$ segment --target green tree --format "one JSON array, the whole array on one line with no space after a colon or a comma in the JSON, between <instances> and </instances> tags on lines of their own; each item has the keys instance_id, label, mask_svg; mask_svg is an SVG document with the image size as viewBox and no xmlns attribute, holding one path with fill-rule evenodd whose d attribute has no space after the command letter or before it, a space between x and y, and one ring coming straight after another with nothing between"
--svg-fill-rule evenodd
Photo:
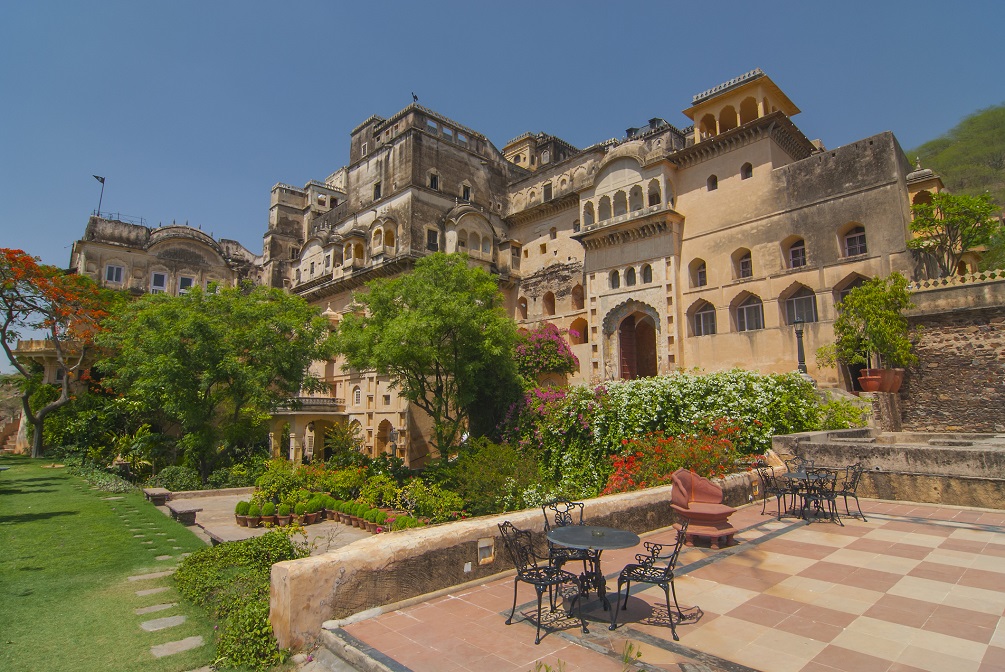
<instances>
[{"instance_id":1,"label":"green tree","mask_svg":"<svg viewBox=\"0 0 1005 672\"><path fill-rule=\"evenodd\" d=\"M945 192L931 194L931 201L913 204L912 209L914 218L910 226L916 237L908 241L909 248L920 250L934 260L942 278L955 274L960 260L965 253L978 247L987 246L996 235L1000 235L1001 223L994 215L997 209L987 194L972 196L964 194L956 195Z\"/></svg>"},{"instance_id":2,"label":"green tree","mask_svg":"<svg viewBox=\"0 0 1005 672\"><path fill-rule=\"evenodd\" d=\"M847 364L863 364L870 367L872 355L879 356L885 367L905 367L917 362L917 357L912 353L907 320L902 312L912 306L906 278L898 273L893 273L887 278L873 278L856 287L837 305L838 313L834 326L837 358Z\"/></svg>"},{"instance_id":3,"label":"green tree","mask_svg":"<svg viewBox=\"0 0 1005 672\"><path fill-rule=\"evenodd\" d=\"M198 470L205 483L219 456L219 446L241 449L261 439L262 429L275 407L296 397L301 389L320 389L320 382L307 372L311 361L329 357L328 322L302 300L276 289L241 287L203 291L198 287L177 298L166 294L146 295L113 316L99 342L115 353L101 364L108 386L135 403L162 427L174 427L187 462Z\"/></svg>"},{"instance_id":4,"label":"green tree","mask_svg":"<svg viewBox=\"0 0 1005 672\"><path fill-rule=\"evenodd\" d=\"M0 344L14 368L28 381L33 376L28 363L19 361L13 349L25 331L38 331L45 335L44 347L55 363L56 372L61 376L57 392L36 408L29 402L35 391L30 384L22 387L21 399L24 416L33 427L32 444L32 457L41 457L43 450L43 424L46 416L70 402L70 382L73 374L81 372L87 361L93 339L106 312L108 294L104 293L87 277L67 273L53 266L39 264L37 259L18 249L0 248Z\"/></svg>"},{"instance_id":5,"label":"green tree","mask_svg":"<svg viewBox=\"0 0 1005 672\"><path fill-rule=\"evenodd\" d=\"M345 356L348 367L375 371L387 376L404 397L428 414L433 422L433 445L442 452L454 445L460 433L467 427L476 401L488 399L495 408L501 406L494 389L514 387L516 378L512 355L517 331L503 309L503 298L494 279L484 269L468 267L466 255L436 253L417 261L413 271L393 279L374 281L368 285L369 292L355 296L355 311L346 315L337 329L336 350Z\"/></svg>"}]
</instances>

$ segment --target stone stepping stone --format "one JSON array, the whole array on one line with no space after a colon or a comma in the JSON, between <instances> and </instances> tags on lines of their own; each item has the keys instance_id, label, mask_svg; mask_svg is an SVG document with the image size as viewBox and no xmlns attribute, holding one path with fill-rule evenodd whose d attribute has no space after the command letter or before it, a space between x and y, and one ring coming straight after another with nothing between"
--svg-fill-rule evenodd
<instances>
[{"instance_id":1,"label":"stone stepping stone","mask_svg":"<svg viewBox=\"0 0 1005 672\"><path fill-rule=\"evenodd\" d=\"M170 569L172 570L160 571L146 574L127 577L127 580L131 582L133 581L154 579L172 575L174 573L174 569Z\"/></svg>"},{"instance_id":2,"label":"stone stepping stone","mask_svg":"<svg viewBox=\"0 0 1005 672\"><path fill-rule=\"evenodd\" d=\"M113 496L111 497L105 497L101 499L104 501L113 501L122 500L125 498L121 496Z\"/></svg>"},{"instance_id":3,"label":"stone stepping stone","mask_svg":"<svg viewBox=\"0 0 1005 672\"><path fill-rule=\"evenodd\" d=\"M162 532L157 532L156 535L159 536L166 536L166 533Z\"/></svg>"},{"instance_id":4,"label":"stone stepping stone","mask_svg":"<svg viewBox=\"0 0 1005 672\"><path fill-rule=\"evenodd\" d=\"M162 555L154 557L156 558L154 559L158 561L169 560L173 558L173 556L169 555Z\"/></svg>"},{"instance_id":5,"label":"stone stepping stone","mask_svg":"<svg viewBox=\"0 0 1005 672\"><path fill-rule=\"evenodd\" d=\"M133 610L136 615L142 615L161 611L175 607L178 603L163 603Z\"/></svg>"},{"instance_id":6,"label":"stone stepping stone","mask_svg":"<svg viewBox=\"0 0 1005 672\"><path fill-rule=\"evenodd\" d=\"M155 543L151 540L141 541L142 544L152 544Z\"/></svg>"},{"instance_id":7,"label":"stone stepping stone","mask_svg":"<svg viewBox=\"0 0 1005 672\"><path fill-rule=\"evenodd\" d=\"M186 621L186 616L182 615L165 617L144 622L140 624L141 629L149 632L153 632L173 627L180 625Z\"/></svg>"},{"instance_id":8,"label":"stone stepping stone","mask_svg":"<svg viewBox=\"0 0 1005 672\"><path fill-rule=\"evenodd\" d=\"M134 592L138 596L146 596L168 591L170 587L159 587L156 588L141 590Z\"/></svg>"},{"instance_id":9,"label":"stone stepping stone","mask_svg":"<svg viewBox=\"0 0 1005 672\"><path fill-rule=\"evenodd\" d=\"M173 550L181 550L182 547L172 546Z\"/></svg>"},{"instance_id":10,"label":"stone stepping stone","mask_svg":"<svg viewBox=\"0 0 1005 672\"><path fill-rule=\"evenodd\" d=\"M181 554L180 553L180 557L185 558L190 556L191 554L190 552L186 552Z\"/></svg>"},{"instance_id":11,"label":"stone stepping stone","mask_svg":"<svg viewBox=\"0 0 1005 672\"><path fill-rule=\"evenodd\" d=\"M176 539L172 538L168 538L170 539L166 539L166 541L171 542L176 542Z\"/></svg>"},{"instance_id":12,"label":"stone stepping stone","mask_svg":"<svg viewBox=\"0 0 1005 672\"><path fill-rule=\"evenodd\" d=\"M132 528L128 530L131 532L140 532L142 531L141 528Z\"/></svg>"},{"instance_id":13,"label":"stone stepping stone","mask_svg":"<svg viewBox=\"0 0 1005 672\"><path fill-rule=\"evenodd\" d=\"M200 636L195 636L176 641L151 647L151 653L154 657L159 658L197 648L203 645L205 640Z\"/></svg>"},{"instance_id":14,"label":"stone stepping stone","mask_svg":"<svg viewBox=\"0 0 1005 672\"><path fill-rule=\"evenodd\" d=\"M141 538L147 536L144 534L141 533L137 534L133 534L134 538Z\"/></svg>"}]
</instances>

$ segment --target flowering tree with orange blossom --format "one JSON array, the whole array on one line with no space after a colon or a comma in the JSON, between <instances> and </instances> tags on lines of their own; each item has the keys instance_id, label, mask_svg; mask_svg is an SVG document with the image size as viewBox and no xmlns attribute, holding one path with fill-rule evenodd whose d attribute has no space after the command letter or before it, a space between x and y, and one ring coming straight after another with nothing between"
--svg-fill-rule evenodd
<instances>
[{"instance_id":1,"label":"flowering tree with orange blossom","mask_svg":"<svg viewBox=\"0 0 1005 672\"><path fill-rule=\"evenodd\" d=\"M73 373L79 371L84 363L100 322L105 316L100 290L89 278L67 273L56 267L40 264L38 259L18 249L0 248L0 342L11 364L27 379L31 375L26 365L15 357L14 349L24 331L41 331L54 352L58 371L62 372L59 397L33 412L29 403L30 390L24 389L21 399L24 415L33 427L32 457L41 457L43 450L43 423L46 416L70 401L70 381Z\"/></svg>"}]
</instances>

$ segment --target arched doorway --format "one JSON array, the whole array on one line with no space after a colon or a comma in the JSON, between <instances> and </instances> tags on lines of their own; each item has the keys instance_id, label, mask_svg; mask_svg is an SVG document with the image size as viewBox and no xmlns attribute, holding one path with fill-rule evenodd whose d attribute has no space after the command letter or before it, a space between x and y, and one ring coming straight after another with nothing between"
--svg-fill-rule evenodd
<instances>
[{"instance_id":1,"label":"arched doorway","mask_svg":"<svg viewBox=\"0 0 1005 672\"><path fill-rule=\"evenodd\" d=\"M390 452L389 448L390 440L390 434L392 427L391 423L385 419L378 426L376 437L375 456Z\"/></svg>"},{"instance_id":2,"label":"arched doorway","mask_svg":"<svg viewBox=\"0 0 1005 672\"><path fill-rule=\"evenodd\" d=\"M620 377L627 380L657 375L656 329L653 319L644 313L634 313L624 318L620 324L618 330L620 361Z\"/></svg>"}]
</instances>

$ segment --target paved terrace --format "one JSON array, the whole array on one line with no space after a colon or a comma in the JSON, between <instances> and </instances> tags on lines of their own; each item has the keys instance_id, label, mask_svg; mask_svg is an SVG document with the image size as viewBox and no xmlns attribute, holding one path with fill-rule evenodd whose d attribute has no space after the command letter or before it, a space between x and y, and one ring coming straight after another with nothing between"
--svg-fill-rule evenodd
<instances>
[{"instance_id":1,"label":"paved terrace","mask_svg":"<svg viewBox=\"0 0 1005 672\"><path fill-rule=\"evenodd\" d=\"M583 635L575 619L559 619L536 647L534 643L535 592L531 586L521 583L513 626L504 625L513 600L513 574L481 585L451 590L392 612L335 629L332 633L369 655L359 668L419 672L529 672L539 660L556 670L601 672L625 670L620 658L629 640L643 652L634 669L702 671L906 672L917 670L959 672L1005 670L1005 512L863 500L867 521L843 517L844 527L824 520L812 523L760 514L760 505L744 507L731 518L738 529L737 544L727 549L685 548L678 567L677 596L689 620L678 627L679 643L671 640L661 588L635 585L616 632L608 631L609 617L594 599L587 603L589 634ZM603 565L612 594L621 568L640 548L604 553ZM675 531L668 529L645 535L642 539L671 544Z\"/></svg>"}]
</instances>

